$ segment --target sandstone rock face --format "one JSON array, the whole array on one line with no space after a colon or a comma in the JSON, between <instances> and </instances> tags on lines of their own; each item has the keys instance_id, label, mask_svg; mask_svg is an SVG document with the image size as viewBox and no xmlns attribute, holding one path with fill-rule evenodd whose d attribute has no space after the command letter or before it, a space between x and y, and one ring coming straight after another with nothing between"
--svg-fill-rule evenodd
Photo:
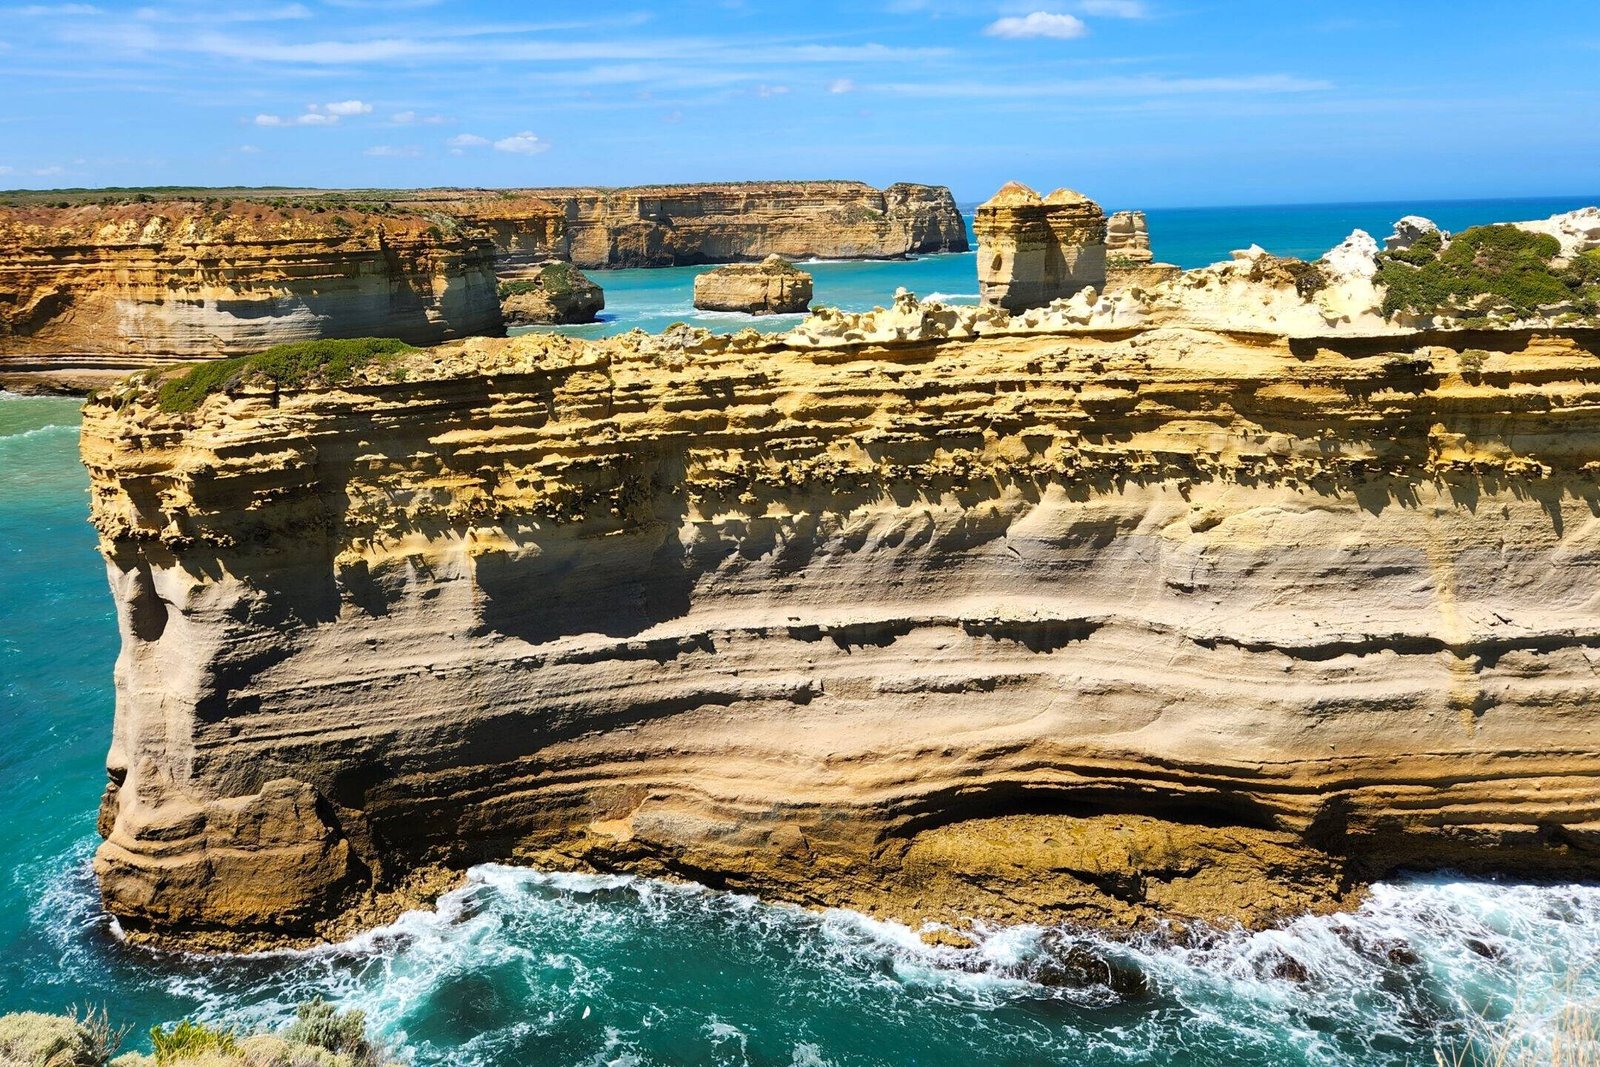
<instances>
[{"instance_id":1,"label":"sandstone rock face","mask_svg":"<svg viewBox=\"0 0 1600 1067\"><path fill-rule=\"evenodd\" d=\"M1600 207L1591 206L1541 220L1515 223L1518 228L1531 232L1544 233L1556 238L1561 245L1561 254L1569 258L1584 252L1600 247Z\"/></svg>"},{"instance_id":2,"label":"sandstone rock face","mask_svg":"<svg viewBox=\"0 0 1600 1067\"><path fill-rule=\"evenodd\" d=\"M1012 181L978 209L974 226L979 246L978 267L981 302L1013 311L1045 306L1053 300L1070 297L1086 289L1103 289L1106 281L1107 249L1107 222L1098 204L1073 191L1062 188L1042 198L1034 190Z\"/></svg>"},{"instance_id":3,"label":"sandstone rock face","mask_svg":"<svg viewBox=\"0 0 1600 1067\"><path fill-rule=\"evenodd\" d=\"M500 286L502 311L507 325L560 324L577 324L594 322L605 305L603 290L573 265L560 261L549 261L520 271L502 280Z\"/></svg>"},{"instance_id":4,"label":"sandstone rock face","mask_svg":"<svg viewBox=\"0 0 1600 1067\"><path fill-rule=\"evenodd\" d=\"M1261 922L1338 902L1347 885L1405 865L1600 874L1600 718L1592 700L1600 629L1590 577L1600 553L1600 332L1568 329L1421 333L1341 325L1310 334L1132 318L1064 303L1025 315L918 304L907 294L879 314L817 316L788 336L475 339L409 357L406 373L279 395L245 385L185 415L162 415L140 383L86 406L82 446L123 639L100 868L107 905L131 931L305 933L332 910L421 866L498 859L671 874L805 902L847 904L905 918L1143 922L1158 914ZM1204 285L1234 287L1291 325L1323 321L1288 270L1257 254L1199 276Z\"/></svg>"},{"instance_id":5,"label":"sandstone rock face","mask_svg":"<svg viewBox=\"0 0 1600 1067\"><path fill-rule=\"evenodd\" d=\"M452 235L421 216L317 213L237 200L225 206L175 202L49 209L0 209L0 373L131 367L251 353L282 343L326 337L385 336L422 344L502 330L494 274L494 248L485 240Z\"/></svg>"},{"instance_id":6,"label":"sandstone rock face","mask_svg":"<svg viewBox=\"0 0 1600 1067\"><path fill-rule=\"evenodd\" d=\"M772 253L791 260L811 258L886 258L968 250L965 224L947 188L899 183L881 191L858 182L773 182L626 188L614 190L554 189L528 191L530 195L558 206L564 214L564 247L556 254L584 268L647 267L757 261Z\"/></svg>"},{"instance_id":7,"label":"sandstone rock face","mask_svg":"<svg viewBox=\"0 0 1600 1067\"><path fill-rule=\"evenodd\" d=\"M742 312L758 315L799 313L807 311L813 296L813 277L773 254L757 265L730 265L702 273L695 278L693 302L697 309Z\"/></svg>"},{"instance_id":8,"label":"sandstone rock face","mask_svg":"<svg viewBox=\"0 0 1600 1067\"><path fill-rule=\"evenodd\" d=\"M1130 265L1151 264L1155 260L1150 245L1146 215L1141 211L1123 211L1112 214L1107 220L1106 247L1108 259L1125 261Z\"/></svg>"}]
</instances>

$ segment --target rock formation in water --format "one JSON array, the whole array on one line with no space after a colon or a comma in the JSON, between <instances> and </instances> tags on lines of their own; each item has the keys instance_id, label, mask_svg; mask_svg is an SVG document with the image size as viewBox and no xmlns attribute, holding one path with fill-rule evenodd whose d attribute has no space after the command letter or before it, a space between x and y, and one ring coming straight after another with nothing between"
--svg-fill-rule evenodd
<instances>
[{"instance_id":1,"label":"rock formation in water","mask_svg":"<svg viewBox=\"0 0 1600 1067\"><path fill-rule=\"evenodd\" d=\"M562 261L548 261L519 270L508 277L503 273L499 288L502 310L507 325L515 326L541 324L577 324L594 322L605 305L603 289L572 264Z\"/></svg>"},{"instance_id":2,"label":"rock formation in water","mask_svg":"<svg viewBox=\"0 0 1600 1067\"><path fill-rule=\"evenodd\" d=\"M758 264L727 265L699 274L694 280L693 303L697 309L748 313L757 315L802 313L808 310L813 296L813 277L776 255L771 255Z\"/></svg>"},{"instance_id":3,"label":"rock formation in water","mask_svg":"<svg viewBox=\"0 0 1600 1067\"><path fill-rule=\"evenodd\" d=\"M1042 199L1033 189L1012 181L977 209L974 228L978 243L978 279L982 303L1012 311L1044 306L1055 300L1070 297L1088 288L1103 289L1106 282L1107 250L1107 221L1097 203L1070 189L1058 189Z\"/></svg>"},{"instance_id":4,"label":"rock formation in water","mask_svg":"<svg viewBox=\"0 0 1600 1067\"><path fill-rule=\"evenodd\" d=\"M491 246L487 240L460 236L420 215L319 212L236 199L219 203L181 201L50 208L0 209L0 374L10 378L35 374L91 378L164 361L177 362L250 353L281 343L327 337L387 336L421 344L502 330Z\"/></svg>"},{"instance_id":5,"label":"rock formation in water","mask_svg":"<svg viewBox=\"0 0 1600 1067\"><path fill-rule=\"evenodd\" d=\"M1600 633L1589 576L1600 556L1600 331L1590 327L1415 331L1378 315L1377 244L1363 233L1313 265L1253 252L1146 290L1077 296L1019 315L898 300L866 315L819 312L785 337L678 330L589 342L551 336L467 341L373 365L338 386L274 388L243 377L192 411L164 410L148 380L88 403L81 442L123 639L98 869L107 906L129 930L225 944L318 933L341 907L380 916L412 880L487 859L668 874L808 903L846 904L907 919L1144 923L1162 916L1263 922L1339 903L1353 884L1404 866L1600 874L1600 717L1593 700Z\"/></svg>"}]
</instances>

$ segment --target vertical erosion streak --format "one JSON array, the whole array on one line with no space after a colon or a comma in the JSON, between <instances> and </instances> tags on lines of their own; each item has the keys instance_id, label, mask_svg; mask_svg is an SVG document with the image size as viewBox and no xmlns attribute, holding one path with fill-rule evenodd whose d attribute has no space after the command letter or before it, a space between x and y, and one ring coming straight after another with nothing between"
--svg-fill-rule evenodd
<instances>
[{"instance_id":1,"label":"vertical erosion streak","mask_svg":"<svg viewBox=\"0 0 1600 1067\"><path fill-rule=\"evenodd\" d=\"M1435 590L1441 636L1449 652L1449 704L1457 713L1468 738L1475 738L1477 715L1482 693L1475 656L1458 651L1468 644L1469 633L1460 616L1457 594L1454 553L1447 543L1442 543L1437 526L1438 509L1436 505L1426 514L1424 543Z\"/></svg>"}]
</instances>

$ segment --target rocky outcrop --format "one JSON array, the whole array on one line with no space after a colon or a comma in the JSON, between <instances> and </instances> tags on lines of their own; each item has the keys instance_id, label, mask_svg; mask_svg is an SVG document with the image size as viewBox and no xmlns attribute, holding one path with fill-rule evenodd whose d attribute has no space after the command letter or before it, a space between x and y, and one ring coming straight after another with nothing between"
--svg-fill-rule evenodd
<instances>
[{"instance_id":1,"label":"rocky outcrop","mask_svg":"<svg viewBox=\"0 0 1600 1067\"><path fill-rule=\"evenodd\" d=\"M603 290L576 267L563 261L548 261L522 270L501 281L499 288L502 310L506 323L513 326L541 324L577 324L594 322L605 305Z\"/></svg>"},{"instance_id":2,"label":"rocky outcrop","mask_svg":"<svg viewBox=\"0 0 1600 1067\"><path fill-rule=\"evenodd\" d=\"M1153 263L1154 259L1150 244L1146 214L1141 211L1121 211L1111 215L1107 221L1105 244L1109 261L1124 261L1128 265L1141 265Z\"/></svg>"},{"instance_id":3,"label":"rocky outcrop","mask_svg":"<svg viewBox=\"0 0 1600 1067\"><path fill-rule=\"evenodd\" d=\"M1591 206L1570 212L1552 216L1547 219L1514 223L1517 227L1529 232L1546 234L1555 238L1559 243L1561 256L1569 258L1600 247L1600 207Z\"/></svg>"},{"instance_id":4,"label":"rocky outcrop","mask_svg":"<svg viewBox=\"0 0 1600 1067\"><path fill-rule=\"evenodd\" d=\"M584 268L652 267L757 261L772 253L791 260L814 258L846 259L887 258L968 250L965 224L947 188L900 183L881 190L856 182L752 182L603 189L546 189L526 191L529 196L558 206L564 217L563 247L552 252Z\"/></svg>"},{"instance_id":5,"label":"rocky outcrop","mask_svg":"<svg viewBox=\"0 0 1600 1067\"><path fill-rule=\"evenodd\" d=\"M981 302L1013 312L1042 306L1091 288L1103 289L1106 282L1107 250L1107 221L1098 204L1072 190L1058 189L1042 199L1033 189L1013 181L977 209L974 228L978 243L978 276Z\"/></svg>"},{"instance_id":6,"label":"rocky outcrop","mask_svg":"<svg viewBox=\"0 0 1600 1067\"><path fill-rule=\"evenodd\" d=\"M1260 922L1339 903L1349 886L1404 865L1600 874L1600 721L1591 709L1600 639L1588 576L1600 551L1600 331L1563 329L1418 332L1324 317L1327 291L1372 284L1329 259L1318 287L1285 262L1257 253L1169 284L1165 303L1067 301L1023 315L899 301L879 313L816 315L785 338L686 331L586 342L546 335L458 343L362 371L337 388L273 389L244 380L187 414L164 414L139 381L86 406L82 446L123 640L98 869L107 906L130 932L219 941L326 932L325 918L425 870L491 859L672 874L802 902L845 904L913 920L1025 919L1138 924L1163 916ZM1242 297L1247 313L1223 323L1165 317L1222 305L1210 287Z\"/></svg>"},{"instance_id":7,"label":"rocky outcrop","mask_svg":"<svg viewBox=\"0 0 1600 1067\"><path fill-rule=\"evenodd\" d=\"M485 240L458 235L418 214L314 211L240 200L228 202L168 202L0 210L0 378L36 374L93 376L96 370L121 375L132 367L250 353L287 342L329 337L386 336L421 344L502 330L493 270L494 248Z\"/></svg>"},{"instance_id":8,"label":"rocky outcrop","mask_svg":"<svg viewBox=\"0 0 1600 1067\"><path fill-rule=\"evenodd\" d=\"M748 313L757 315L802 313L808 310L813 296L813 280L810 274L798 269L775 254L754 265L730 265L702 273L695 278L692 302L697 309Z\"/></svg>"}]
</instances>

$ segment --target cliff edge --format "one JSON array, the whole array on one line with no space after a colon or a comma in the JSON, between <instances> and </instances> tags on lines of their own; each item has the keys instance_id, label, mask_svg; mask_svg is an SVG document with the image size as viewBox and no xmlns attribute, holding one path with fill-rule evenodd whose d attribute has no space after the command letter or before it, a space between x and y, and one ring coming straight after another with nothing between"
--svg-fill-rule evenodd
<instances>
[{"instance_id":1,"label":"cliff edge","mask_svg":"<svg viewBox=\"0 0 1600 1067\"><path fill-rule=\"evenodd\" d=\"M1071 304L1021 315L901 301L866 317L820 313L786 337L677 330L663 337L477 339L389 357L330 381L266 382L243 371L209 397L167 388L152 374L87 404L81 445L123 640L98 869L107 906L132 934L231 946L330 933L341 910L372 918L439 873L488 859L669 874L806 903L845 904L914 921L1033 920L1142 925L1164 917L1261 923L1339 904L1360 882L1403 866L1600 873L1600 719L1592 707L1600 628L1588 575L1600 553L1600 331L1578 327L1429 330L1327 323L1323 307L1269 270L1256 283L1272 293L1254 325L1176 321L1177 301L1105 321Z\"/></svg>"}]
</instances>

